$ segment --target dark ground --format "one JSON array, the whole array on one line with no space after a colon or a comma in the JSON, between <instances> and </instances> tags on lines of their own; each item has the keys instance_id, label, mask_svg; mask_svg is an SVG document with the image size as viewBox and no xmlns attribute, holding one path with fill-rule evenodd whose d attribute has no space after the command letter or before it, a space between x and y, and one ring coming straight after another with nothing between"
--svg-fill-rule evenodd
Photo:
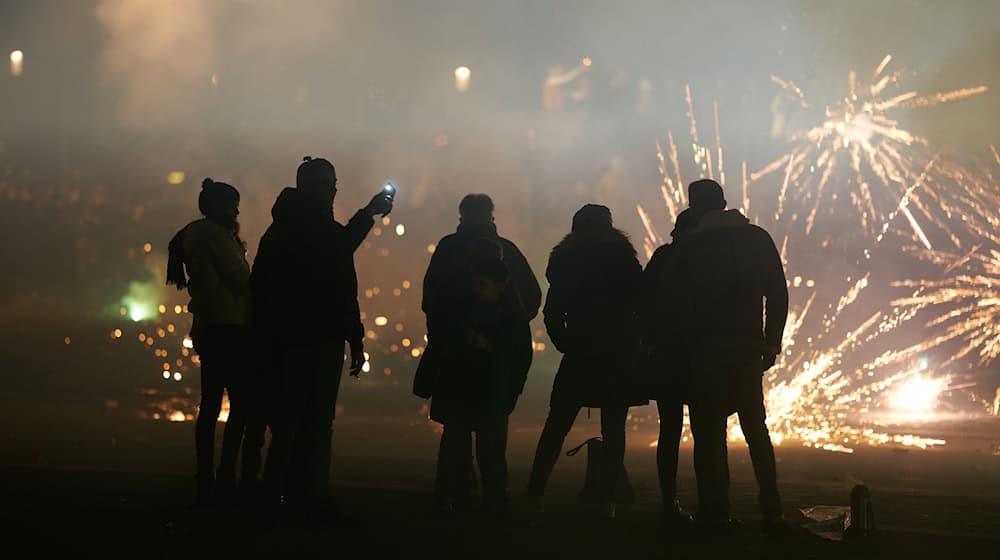
<instances>
[{"instance_id":1,"label":"dark ground","mask_svg":"<svg viewBox=\"0 0 1000 560\"><path fill-rule=\"evenodd\" d=\"M778 448L780 484L790 521L802 524L798 509L815 505L847 505L850 486L863 481L872 488L878 535L864 543L828 542L801 529L789 538L762 537L757 529L756 489L742 444L732 445L734 512L746 522L744 532L725 539L671 534L660 526L653 450L642 432L631 439L627 465L639 499L635 505L620 508L618 519L608 522L574 501L583 479L584 458L563 459L557 466L544 515L519 512L502 524L477 515L448 521L431 517L429 506L436 436L427 424L346 415L338 419L333 489L345 510L363 519L363 528L316 531L292 526L263 530L241 511L194 511L188 507L194 493L192 425L134 419L127 411L87 415L87 422L71 421L82 416L65 402L57 410L7 402L0 412L5 434L0 443L0 511L4 550L26 547L33 557L50 557L201 558L312 557L350 553L370 558L619 558L642 557L669 558L1000 558L1000 457L990 454L989 438L923 451L868 447L848 456L784 445ZM511 493L517 508L540 419L516 417L511 434ZM694 506L690 446L681 451L681 502ZM566 444L582 441L596 428L597 416L587 420L583 414Z\"/></svg>"}]
</instances>

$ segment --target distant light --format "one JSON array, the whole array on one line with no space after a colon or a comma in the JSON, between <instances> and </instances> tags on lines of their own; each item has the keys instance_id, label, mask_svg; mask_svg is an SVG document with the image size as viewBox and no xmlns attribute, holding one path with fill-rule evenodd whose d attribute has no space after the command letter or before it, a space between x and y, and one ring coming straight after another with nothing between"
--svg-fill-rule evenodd
<instances>
[{"instance_id":1,"label":"distant light","mask_svg":"<svg viewBox=\"0 0 1000 560\"><path fill-rule=\"evenodd\" d=\"M122 330L118 328L115 328L113 332L113 337L116 338L121 338L122 334Z\"/></svg>"},{"instance_id":2,"label":"distant light","mask_svg":"<svg viewBox=\"0 0 1000 560\"><path fill-rule=\"evenodd\" d=\"M182 342L182 346L185 348L189 349L193 349L193 340L189 337L185 337Z\"/></svg>"},{"instance_id":3,"label":"distant light","mask_svg":"<svg viewBox=\"0 0 1000 560\"><path fill-rule=\"evenodd\" d=\"M182 374L179 372L175 372L173 375L173 379L176 381L181 381L182 379Z\"/></svg>"},{"instance_id":4,"label":"distant light","mask_svg":"<svg viewBox=\"0 0 1000 560\"><path fill-rule=\"evenodd\" d=\"M174 306L174 313L177 314L181 314L183 310L182 306L178 304Z\"/></svg>"},{"instance_id":5,"label":"distant light","mask_svg":"<svg viewBox=\"0 0 1000 560\"><path fill-rule=\"evenodd\" d=\"M140 304L136 304L129 308L129 316L134 322L138 322L143 320L149 316L149 311L144 306Z\"/></svg>"},{"instance_id":6,"label":"distant light","mask_svg":"<svg viewBox=\"0 0 1000 560\"><path fill-rule=\"evenodd\" d=\"M72 341L70 337L69 338L68 336L64 338L64 342L66 345L70 345Z\"/></svg>"},{"instance_id":7,"label":"distant light","mask_svg":"<svg viewBox=\"0 0 1000 560\"><path fill-rule=\"evenodd\" d=\"M217 87L219 83L219 80L218 75L213 73L210 79L210 82L213 87Z\"/></svg>"},{"instance_id":8,"label":"distant light","mask_svg":"<svg viewBox=\"0 0 1000 560\"><path fill-rule=\"evenodd\" d=\"M388 324L388 318L384 316L379 316L374 319L374 324L377 326L384 326Z\"/></svg>"},{"instance_id":9,"label":"distant light","mask_svg":"<svg viewBox=\"0 0 1000 560\"><path fill-rule=\"evenodd\" d=\"M409 280L404 280L402 283L403 290L404 289L409 289L411 286L411 284Z\"/></svg>"},{"instance_id":10,"label":"distant light","mask_svg":"<svg viewBox=\"0 0 1000 560\"><path fill-rule=\"evenodd\" d=\"M431 254L433 254L434 253L436 249L436 245L434 244L429 244L426 248L427 252Z\"/></svg>"},{"instance_id":11,"label":"distant light","mask_svg":"<svg viewBox=\"0 0 1000 560\"><path fill-rule=\"evenodd\" d=\"M152 247L151 243L148 243L148 242L143 245L143 249L144 253L149 253L152 251Z\"/></svg>"},{"instance_id":12,"label":"distant light","mask_svg":"<svg viewBox=\"0 0 1000 560\"><path fill-rule=\"evenodd\" d=\"M419 348L413 348L411 351L411 356L415 358L420 356L421 351L420 350Z\"/></svg>"},{"instance_id":13,"label":"distant light","mask_svg":"<svg viewBox=\"0 0 1000 560\"><path fill-rule=\"evenodd\" d=\"M366 361L362 366L361 371L365 373L368 373L371 369L371 367L370 362Z\"/></svg>"},{"instance_id":14,"label":"distant light","mask_svg":"<svg viewBox=\"0 0 1000 560\"><path fill-rule=\"evenodd\" d=\"M169 380L171 376L170 372L168 371L163 371L163 377L165 380Z\"/></svg>"},{"instance_id":15,"label":"distant light","mask_svg":"<svg viewBox=\"0 0 1000 560\"><path fill-rule=\"evenodd\" d=\"M176 170L168 172L166 179L169 185L178 185L182 184L186 180L186 176L185 172Z\"/></svg>"},{"instance_id":16,"label":"distant light","mask_svg":"<svg viewBox=\"0 0 1000 560\"><path fill-rule=\"evenodd\" d=\"M402 224L397 224L395 231L398 237L399 236L403 236L405 233L405 226Z\"/></svg>"},{"instance_id":17,"label":"distant light","mask_svg":"<svg viewBox=\"0 0 1000 560\"><path fill-rule=\"evenodd\" d=\"M186 418L185 414L181 411L173 411L168 417L169 422L185 422Z\"/></svg>"},{"instance_id":18,"label":"distant light","mask_svg":"<svg viewBox=\"0 0 1000 560\"><path fill-rule=\"evenodd\" d=\"M404 338L401 342L403 347L409 347L411 344L411 340L408 338Z\"/></svg>"},{"instance_id":19,"label":"distant light","mask_svg":"<svg viewBox=\"0 0 1000 560\"><path fill-rule=\"evenodd\" d=\"M22 50L15 50L10 53L10 71L12 76L21 76L23 72L23 62L24 56Z\"/></svg>"},{"instance_id":20,"label":"distant light","mask_svg":"<svg viewBox=\"0 0 1000 560\"><path fill-rule=\"evenodd\" d=\"M919 359L919 366L921 370L927 370L929 366L928 358L924 357Z\"/></svg>"},{"instance_id":21,"label":"distant light","mask_svg":"<svg viewBox=\"0 0 1000 560\"><path fill-rule=\"evenodd\" d=\"M588 57L584 57L582 61L583 66L588 67L592 66L592 59Z\"/></svg>"},{"instance_id":22,"label":"distant light","mask_svg":"<svg viewBox=\"0 0 1000 560\"><path fill-rule=\"evenodd\" d=\"M466 66L459 66L454 70L455 82L455 89L460 92L466 92L469 88L471 76L471 70Z\"/></svg>"}]
</instances>

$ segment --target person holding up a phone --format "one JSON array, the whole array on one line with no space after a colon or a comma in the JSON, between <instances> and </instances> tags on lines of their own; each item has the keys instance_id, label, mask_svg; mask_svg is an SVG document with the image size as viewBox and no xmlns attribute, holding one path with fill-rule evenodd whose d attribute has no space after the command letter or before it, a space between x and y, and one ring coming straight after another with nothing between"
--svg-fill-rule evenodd
<instances>
[{"instance_id":1,"label":"person holding up a phone","mask_svg":"<svg viewBox=\"0 0 1000 560\"><path fill-rule=\"evenodd\" d=\"M333 204L338 190L335 168L328 160L306 157L297 172L297 188L284 188L272 209L273 221L261 239L251 276L254 311L254 326L278 377L270 420L272 439L266 462L264 480L268 504L267 515L281 515L280 504L289 503L304 507L307 520L316 525L339 525L350 521L342 516L327 495L331 450L332 424L345 355L345 344L350 346L350 375L358 376L365 362L362 325L357 296L358 286L353 254L372 228L375 215L386 215L392 210L394 194L382 190L344 226L334 219ZM294 454L296 472L290 476Z\"/></svg>"}]
</instances>

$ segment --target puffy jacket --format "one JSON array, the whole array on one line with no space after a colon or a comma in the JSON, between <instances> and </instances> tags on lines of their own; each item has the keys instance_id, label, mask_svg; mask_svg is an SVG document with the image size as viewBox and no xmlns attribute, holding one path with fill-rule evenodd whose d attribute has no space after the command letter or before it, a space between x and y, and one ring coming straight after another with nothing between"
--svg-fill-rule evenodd
<instances>
[{"instance_id":1,"label":"puffy jacket","mask_svg":"<svg viewBox=\"0 0 1000 560\"><path fill-rule=\"evenodd\" d=\"M208 326L227 325L249 327L251 318L249 278L250 268L246 259L246 250L243 244L231 230L206 218L191 223L185 229L183 245L185 269L190 277L187 288L191 297L188 309L194 316L192 332Z\"/></svg>"},{"instance_id":2,"label":"puffy jacket","mask_svg":"<svg viewBox=\"0 0 1000 560\"><path fill-rule=\"evenodd\" d=\"M254 307L254 326L267 336L275 337L278 343L292 346L344 340L359 346L364 334L357 297L358 285L353 254L373 226L373 219L359 210L345 227L334 220L331 210L318 205L304 193L292 188L285 188L280 194L272 210L273 221L261 239L251 276Z\"/></svg>"},{"instance_id":3,"label":"puffy jacket","mask_svg":"<svg viewBox=\"0 0 1000 560\"><path fill-rule=\"evenodd\" d=\"M570 234L552 250L546 274L550 284L544 309L545 324L551 341L564 356L555 380L551 402L572 404L578 406L618 406L624 404L643 404L645 400L637 398L635 373L632 362L638 349L638 331L636 321L642 270L633 247L625 234L616 229L600 234Z\"/></svg>"},{"instance_id":4,"label":"puffy jacket","mask_svg":"<svg viewBox=\"0 0 1000 560\"><path fill-rule=\"evenodd\" d=\"M764 229L752 224L737 210L707 212L691 234L671 249L669 273L672 277L672 297L678 312L674 325L678 332L700 338L714 335L746 337L761 344L763 352L779 353L788 309L788 292L780 255L771 237Z\"/></svg>"}]
</instances>

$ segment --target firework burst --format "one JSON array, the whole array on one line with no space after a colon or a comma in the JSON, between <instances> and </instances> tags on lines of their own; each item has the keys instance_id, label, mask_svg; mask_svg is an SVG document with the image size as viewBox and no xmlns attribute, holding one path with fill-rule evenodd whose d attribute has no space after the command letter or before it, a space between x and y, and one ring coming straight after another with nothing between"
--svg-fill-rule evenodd
<instances>
[{"instance_id":1,"label":"firework burst","mask_svg":"<svg viewBox=\"0 0 1000 560\"><path fill-rule=\"evenodd\" d=\"M900 403L935 402L938 394L948 389L948 376L928 377L926 360L920 356L927 343L886 350L885 338L917 313L914 308L900 307L889 312L862 313L857 309L870 303L860 304L871 277L866 272L859 278L844 278L839 289L833 279L820 289L815 281L790 274L792 304L783 341L784 351L775 367L765 375L765 397L771 434L777 444L786 441L835 452L853 452L853 446L891 444L923 448L946 443L942 440L905 433L894 433L869 421L871 412L892 412L909 407ZM673 133L668 133L666 145L657 141L656 150L662 181L659 192L668 218L672 222L686 205L681 159ZM713 104L715 146L700 145L690 89L685 89L692 140L691 151L697 178L725 178L717 104ZM774 220L773 233L783 233L791 229L782 212L773 215L760 209L774 204L763 189L750 189L754 180L741 162L740 207L756 223ZM645 228L643 244L648 255L665 241L649 211L638 205L637 210ZM923 187L918 181L885 217L878 241L915 191ZM788 170L778 203L780 208L795 173ZM789 238L786 234L780 247L787 271ZM742 435L735 423L730 426L730 437L737 439Z\"/></svg>"},{"instance_id":2,"label":"firework burst","mask_svg":"<svg viewBox=\"0 0 1000 560\"><path fill-rule=\"evenodd\" d=\"M960 188L954 188L937 196L938 204L947 215L959 217L960 228L957 232L949 231L950 248L934 250L919 246L908 247L918 258L935 266L941 274L939 278L896 281L892 285L914 289L909 296L896 299L892 304L908 308L910 313L923 312L931 316L925 326L939 333L924 343L926 349L947 345L957 345L945 362L949 364L976 354L980 365L987 365L1000 356L1000 249L1000 218L997 213L1000 206L1000 188L991 173L972 173L964 168L943 168Z\"/></svg>"},{"instance_id":3,"label":"firework burst","mask_svg":"<svg viewBox=\"0 0 1000 560\"><path fill-rule=\"evenodd\" d=\"M912 90L898 93L902 71L889 72L892 55L887 55L874 70L869 80L862 82L853 70L848 74L848 92L842 99L825 109L825 118L819 125L791 134L792 150L749 176L753 183L771 174L781 173L782 180L775 216L776 221L784 219L787 211L792 222L803 219L807 236L814 229L821 207L834 211L838 198L846 196L863 232L869 236L881 235L878 224L890 221L889 212L894 211L904 215L914 235L929 250L931 244L924 232L919 218L932 219L925 203L914 191L913 186L924 182L934 166L935 156L926 150L926 140L901 127L892 112L900 109L926 107L961 100L987 91L988 87L980 86L922 95ZM807 109L813 108L803 91L792 82L772 75L772 80ZM850 173L844 182L842 171ZM794 198L799 204L790 204Z\"/></svg>"}]
</instances>

